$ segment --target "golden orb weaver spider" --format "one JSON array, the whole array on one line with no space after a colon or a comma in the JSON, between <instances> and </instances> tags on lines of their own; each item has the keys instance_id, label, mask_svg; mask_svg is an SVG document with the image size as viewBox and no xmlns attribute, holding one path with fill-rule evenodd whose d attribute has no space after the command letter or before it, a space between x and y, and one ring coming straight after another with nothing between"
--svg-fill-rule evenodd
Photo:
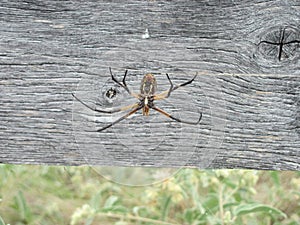
<instances>
[{"instance_id":1,"label":"golden orb weaver spider","mask_svg":"<svg viewBox=\"0 0 300 225\"><path fill-rule=\"evenodd\" d=\"M188 124L195 125L199 124L202 117L202 113L201 112L199 118L196 122L182 120L173 116L161 109L155 106L154 101L157 100L161 100L169 97L172 92L180 87L187 85L193 82L198 74L197 74L190 80L182 84L174 86L168 74L166 74L168 81L169 79L170 87L167 91L165 91L159 94L155 94L157 88L157 84L156 79L152 73L148 73L142 78L140 89L140 93L138 94L131 92L127 86L125 79L127 75L128 70L126 70L121 84L114 76L112 72L110 66L109 68L110 73L113 81L117 83L120 87L124 88L129 94L139 100L137 103L130 105L110 110L101 109L92 107L87 104L81 100L72 93L73 97L86 107L96 112L107 113L111 114L122 111L131 110L126 114L115 121L102 128L98 129L97 132L100 132L120 122L136 112L141 109L144 116L149 116L149 110L151 109L155 110L164 115L175 121Z\"/></svg>"}]
</instances>

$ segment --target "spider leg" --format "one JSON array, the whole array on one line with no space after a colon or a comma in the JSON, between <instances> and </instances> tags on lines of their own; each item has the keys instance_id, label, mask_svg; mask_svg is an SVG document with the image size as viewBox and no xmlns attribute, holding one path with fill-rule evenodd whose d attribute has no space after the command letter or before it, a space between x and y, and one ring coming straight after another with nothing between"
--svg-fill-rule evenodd
<instances>
[{"instance_id":1,"label":"spider leg","mask_svg":"<svg viewBox=\"0 0 300 225\"><path fill-rule=\"evenodd\" d=\"M177 85L170 91L173 91L179 88L180 87L185 86L193 82L197 76L198 74L197 72L196 75L190 80L182 84L178 85ZM170 78L169 79L171 82Z\"/></svg>"},{"instance_id":2,"label":"spider leg","mask_svg":"<svg viewBox=\"0 0 300 225\"><path fill-rule=\"evenodd\" d=\"M177 118L173 116L161 109L155 106L152 106L151 108L168 117L178 122L184 123L188 124L195 125L199 124L202 117L202 113L200 113L200 117L199 117L198 121L195 122L182 120Z\"/></svg>"},{"instance_id":3,"label":"spider leg","mask_svg":"<svg viewBox=\"0 0 300 225\"><path fill-rule=\"evenodd\" d=\"M171 92L179 88L180 87L185 86L193 82L198 74L197 72L196 75L190 80L186 82L179 85L174 86L174 85L170 78L168 74L166 74L166 75L169 81L170 85L170 86L169 90L163 92L159 94L154 96L154 100L159 100L167 98L170 96Z\"/></svg>"},{"instance_id":4,"label":"spider leg","mask_svg":"<svg viewBox=\"0 0 300 225\"><path fill-rule=\"evenodd\" d=\"M125 119L131 115L135 113L140 109L143 107L140 106L135 108L134 109L123 116L115 121L104 127L97 130L97 132L100 132L120 122Z\"/></svg>"},{"instance_id":5,"label":"spider leg","mask_svg":"<svg viewBox=\"0 0 300 225\"><path fill-rule=\"evenodd\" d=\"M75 95L72 92L72 95L75 99L88 108L96 112L107 113L113 113L123 111L134 108L138 106L138 103L137 103L130 105L109 110L100 109L95 107L92 107L87 104L80 99Z\"/></svg>"},{"instance_id":6,"label":"spider leg","mask_svg":"<svg viewBox=\"0 0 300 225\"><path fill-rule=\"evenodd\" d=\"M109 67L109 69L111 76L112 80L118 84L118 85L122 87L131 95L136 98L138 98L138 95L134 93L131 92L128 87L125 80L126 80L126 78L128 70L126 70L123 78L122 83L117 80L114 76L112 72L111 67Z\"/></svg>"}]
</instances>

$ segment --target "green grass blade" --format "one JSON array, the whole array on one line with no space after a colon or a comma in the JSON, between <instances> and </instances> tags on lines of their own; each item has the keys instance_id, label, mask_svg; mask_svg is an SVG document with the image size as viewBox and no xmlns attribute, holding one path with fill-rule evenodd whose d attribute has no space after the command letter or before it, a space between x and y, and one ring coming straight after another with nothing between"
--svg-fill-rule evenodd
<instances>
[{"instance_id":1,"label":"green grass blade","mask_svg":"<svg viewBox=\"0 0 300 225\"><path fill-rule=\"evenodd\" d=\"M235 215L238 216L244 215L246 214L259 212L272 215L277 215L285 218L287 217L285 213L284 213L278 209L271 206L266 205L258 203L251 203L249 204L245 204L238 206L234 212Z\"/></svg>"}]
</instances>

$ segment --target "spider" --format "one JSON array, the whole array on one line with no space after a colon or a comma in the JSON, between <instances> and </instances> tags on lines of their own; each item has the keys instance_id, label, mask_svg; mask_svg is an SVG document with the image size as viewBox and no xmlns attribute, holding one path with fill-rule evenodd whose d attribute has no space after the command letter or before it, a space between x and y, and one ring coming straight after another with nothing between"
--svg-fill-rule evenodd
<instances>
[{"instance_id":1,"label":"spider","mask_svg":"<svg viewBox=\"0 0 300 225\"><path fill-rule=\"evenodd\" d=\"M126 70L123 78L122 83L115 78L110 67L109 68L110 74L113 81L117 83L120 87L124 88L130 95L138 99L138 102L134 104L109 110L101 109L94 107L92 107L85 103L72 93L72 95L75 99L88 108L96 112L106 113L110 114L122 111L130 110L129 112L121 117L115 121L102 128L98 129L97 132L101 132L125 119L139 110L142 109L142 113L145 117L149 115L149 110L152 109L166 116L175 121L188 124L195 125L199 124L202 117L202 113L200 113L199 119L195 122L183 120L175 117L161 109L155 106L154 101L157 100L161 100L169 97L172 92L180 87L187 85L193 82L198 74L197 74L190 80L186 82L179 85L174 85L171 80L168 74L166 74L168 80L170 84L170 88L166 91L159 94L155 94L157 87L157 83L156 79L152 73L148 73L142 78L140 89L140 93L138 94L131 92L127 86L125 79L127 75L128 70Z\"/></svg>"}]
</instances>

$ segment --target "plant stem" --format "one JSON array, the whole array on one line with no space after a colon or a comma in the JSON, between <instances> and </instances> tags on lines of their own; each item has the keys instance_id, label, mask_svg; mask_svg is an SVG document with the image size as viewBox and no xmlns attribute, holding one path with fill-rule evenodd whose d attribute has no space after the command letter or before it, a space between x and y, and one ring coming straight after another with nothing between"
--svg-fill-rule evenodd
<instances>
[{"instance_id":1,"label":"plant stem","mask_svg":"<svg viewBox=\"0 0 300 225\"><path fill-rule=\"evenodd\" d=\"M220 214L222 225L224 225L224 216L223 201L223 186L224 185L220 184L219 189L219 204Z\"/></svg>"},{"instance_id":2,"label":"plant stem","mask_svg":"<svg viewBox=\"0 0 300 225\"><path fill-rule=\"evenodd\" d=\"M176 224L152 219L137 216L127 215L123 215L111 213L96 213L97 216L103 216L112 218L117 219L124 219L140 221L145 222L149 222L154 224L165 225L176 225ZM177 225L179 225L178 223Z\"/></svg>"}]
</instances>

